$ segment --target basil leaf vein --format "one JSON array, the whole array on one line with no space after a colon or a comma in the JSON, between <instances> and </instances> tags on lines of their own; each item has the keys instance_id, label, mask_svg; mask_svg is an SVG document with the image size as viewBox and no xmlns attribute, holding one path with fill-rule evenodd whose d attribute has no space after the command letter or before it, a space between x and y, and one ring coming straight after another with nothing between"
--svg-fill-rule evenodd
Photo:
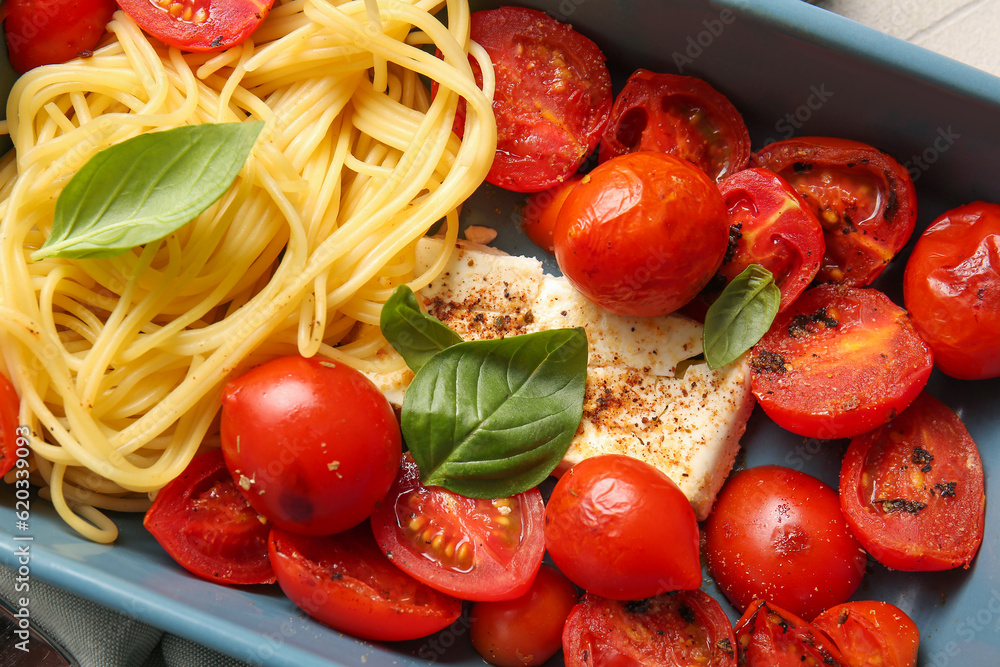
<instances>
[{"instance_id":1,"label":"basil leaf vein","mask_svg":"<svg viewBox=\"0 0 1000 667\"><path fill-rule=\"evenodd\" d=\"M43 245L31 254L34 260L50 257L79 258L104 258L119 255L134 247L164 238L200 214L222 196L231 185L242 168L264 124L260 120L236 123L206 124L186 126L141 135L99 151L70 179L57 200L51 233Z\"/></svg>"},{"instance_id":2,"label":"basil leaf vein","mask_svg":"<svg viewBox=\"0 0 1000 667\"><path fill-rule=\"evenodd\" d=\"M709 308L706 314L703 335L704 354L709 367L715 369L731 363L757 343L770 327L778 311L781 295L770 271L757 264L751 264L727 285L719 297Z\"/></svg>"},{"instance_id":3,"label":"basil leaf vein","mask_svg":"<svg viewBox=\"0 0 1000 667\"><path fill-rule=\"evenodd\" d=\"M403 437L421 473L421 481L426 485L437 485L469 497L490 498L505 497L531 489L549 476L565 455L582 417L587 369L587 340L584 328L550 330L498 339L461 342L436 353L419 369L405 394L401 420Z\"/></svg>"},{"instance_id":4,"label":"basil leaf vein","mask_svg":"<svg viewBox=\"0 0 1000 667\"><path fill-rule=\"evenodd\" d=\"M434 317L420 310L416 297L408 286L402 285L397 287L383 306L380 318L380 327L385 338L402 357L410 369L416 372L433 356L442 350L461 342L462 338L455 332Z\"/></svg>"}]
</instances>

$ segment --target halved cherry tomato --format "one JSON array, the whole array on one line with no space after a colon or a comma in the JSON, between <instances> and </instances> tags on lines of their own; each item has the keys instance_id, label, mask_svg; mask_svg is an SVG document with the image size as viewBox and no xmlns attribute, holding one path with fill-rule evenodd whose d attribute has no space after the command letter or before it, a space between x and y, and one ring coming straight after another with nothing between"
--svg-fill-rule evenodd
<instances>
[{"instance_id":1,"label":"halved cherry tomato","mask_svg":"<svg viewBox=\"0 0 1000 667\"><path fill-rule=\"evenodd\" d=\"M335 629L359 638L380 641L408 640L426 636L447 627L461 616L462 601L428 587L397 568L377 547L368 524L364 523L348 531L332 536L306 536L288 532L276 527L272 529L269 540L269 553L281 590L299 607L311 616Z\"/></svg>"},{"instance_id":2,"label":"halved cherry tomato","mask_svg":"<svg viewBox=\"0 0 1000 667\"><path fill-rule=\"evenodd\" d=\"M511 497L490 500L468 498L439 487L425 487L419 480L419 469L408 452L403 458L396 481L370 519L379 546L397 566L431 587L466 600L491 601L518 598L527 592L541 564L544 553L543 515L545 505L537 488Z\"/></svg>"},{"instance_id":3,"label":"halved cherry tomato","mask_svg":"<svg viewBox=\"0 0 1000 667\"><path fill-rule=\"evenodd\" d=\"M736 624L735 631L739 652L739 666L748 667L853 667L842 655L838 647L814 625L767 601L758 599L746 611Z\"/></svg>"},{"instance_id":4,"label":"halved cherry tomato","mask_svg":"<svg viewBox=\"0 0 1000 667\"><path fill-rule=\"evenodd\" d=\"M267 556L267 538L271 526L246 502L226 467L221 451L213 450L195 457L181 474L162 488L144 517L143 525L177 563L198 576L221 583L238 585L275 582L275 576Z\"/></svg>"},{"instance_id":5,"label":"halved cherry tomato","mask_svg":"<svg viewBox=\"0 0 1000 667\"><path fill-rule=\"evenodd\" d=\"M473 603L470 612L470 636L473 646L486 662L499 667L537 666L545 663L561 649L563 630L567 617L579 598L576 586L555 568L543 564L528 591L520 597L511 600Z\"/></svg>"},{"instance_id":6,"label":"halved cherry tomato","mask_svg":"<svg viewBox=\"0 0 1000 667\"><path fill-rule=\"evenodd\" d=\"M75 0L71 3L60 0L4 0L4 27L10 64L19 74L41 65L65 62L77 57L84 57L97 47L106 32L106 27L117 7L115 0Z\"/></svg>"},{"instance_id":7,"label":"halved cherry tomato","mask_svg":"<svg viewBox=\"0 0 1000 667\"><path fill-rule=\"evenodd\" d=\"M563 648L566 667L577 667L662 665L666 666L697 665L707 667L735 667L737 658L736 642L732 625L725 613L716 601L700 590L664 594L639 601L614 601L589 594L574 608L567 621L563 637Z\"/></svg>"},{"instance_id":8,"label":"halved cherry tomato","mask_svg":"<svg viewBox=\"0 0 1000 667\"><path fill-rule=\"evenodd\" d=\"M974 202L947 212L932 223L919 238L908 261L904 277L904 301L917 329L932 348L937 366L942 372L960 379L982 379L1000 376L1000 204Z\"/></svg>"},{"instance_id":9,"label":"halved cherry tomato","mask_svg":"<svg viewBox=\"0 0 1000 667\"><path fill-rule=\"evenodd\" d=\"M729 100L704 80L694 77L652 72L641 69L632 74L615 100L611 112L611 119L600 144L600 158L602 162L614 156L640 150L661 151L692 162L714 180L719 181L746 167L751 157L751 146L748 131L740 114Z\"/></svg>"},{"instance_id":10,"label":"halved cherry tomato","mask_svg":"<svg viewBox=\"0 0 1000 667\"><path fill-rule=\"evenodd\" d=\"M895 605L879 601L851 601L827 609L813 620L813 625L832 639L848 663L853 667L916 667L919 644L919 631L912 619Z\"/></svg>"},{"instance_id":11,"label":"halved cherry tomato","mask_svg":"<svg viewBox=\"0 0 1000 667\"><path fill-rule=\"evenodd\" d=\"M471 22L471 38L488 52L494 67L496 86L493 107L497 122L497 151L486 181L517 192L534 192L544 190L564 180L574 173L594 150L607 123L613 99L610 76L602 53L594 42L562 23L537 10L505 5L497 9L474 12ZM481 84L481 73L476 71L477 81Z\"/></svg>"},{"instance_id":12,"label":"halved cherry tomato","mask_svg":"<svg viewBox=\"0 0 1000 667\"><path fill-rule=\"evenodd\" d=\"M825 247L823 230L813 211L784 179L767 169L749 168L738 172L720 182L719 187L728 208L730 228L730 241L724 260L717 273L691 306L701 301L706 309L730 282L751 264L758 264L770 271L781 293L779 311L787 308L810 284L819 270ZM703 311L694 311L691 315L703 319Z\"/></svg>"},{"instance_id":13,"label":"halved cherry tomato","mask_svg":"<svg viewBox=\"0 0 1000 667\"><path fill-rule=\"evenodd\" d=\"M367 519L394 481L402 449L400 429L394 411L385 397L365 375L345 364L314 358L289 356L277 358L254 368L226 384L222 397L221 426L222 448L229 469L250 504L274 524L299 533L319 535L341 532Z\"/></svg>"},{"instance_id":14,"label":"halved cherry tomato","mask_svg":"<svg viewBox=\"0 0 1000 667\"><path fill-rule=\"evenodd\" d=\"M583 176L579 174L575 174L563 182L543 191L535 193L528 197L522 212L522 228L532 241L550 253L554 253L554 231L559 211L573 187L581 181Z\"/></svg>"},{"instance_id":15,"label":"halved cherry tomato","mask_svg":"<svg viewBox=\"0 0 1000 667\"><path fill-rule=\"evenodd\" d=\"M117 0L119 6L148 34L166 44L187 51L209 52L223 50L241 43L253 34L269 13L274 0Z\"/></svg>"},{"instance_id":16,"label":"halved cherry tomato","mask_svg":"<svg viewBox=\"0 0 1000 667\"><path fill-rule=\"evenodd\" d=\"M561 271L583 295L604 309L628 316L658 316L673 312L692 299L705 286L721 264L728 242L728 220L724 202L716 184L690 162L662 153L643 151L618 156L599 165L572 189L559 212L554 237L555 255Z\"/></svg>"},{"instance_id":17,"label":"halved cherry tomato","mask_svg":"<svg viewBox=\"0 0 1000 667\"><path fill-rule=\"evenodd\" d=\"M843 461L840 482L841 501L847 521L858 538L875 559L893 569L910 571L947 569L971 563L983 539L985 518L984 472L977 447L961 420L951 409L924 391L909 407L885 426L852 439Z\"/></svg>"},{"instance_id":18,"label":"halved cherry tomato","mask_svg":"<svg viewBox=\"0 0 1000 667\"><path fill-rule=\"evenodd\" d=\"M856 590L863 579L867 558L843 517L837 491L809 474L777 466L761 466L737 472L726 482L704 527L706 555L710 571L727 598L740 610L746 610L755 599L766 599L806 619L814 618L821 610L847 600Z\"/></svg>"},{"instance_id":19,"label":"halved cherry tomato","mask_svg":"<svg viewBox=\"0 0 1000 667\"><path fill-rule=\"evenodd\" d=\"M777 142L764 147L753 157L752 165L771 169L787 180L813 209L824 228L826 237L826 252L816 280L864 287L873 281L908 240L914 228L917 209L916 193L908 171L893 158L869 145L851 140L822 137L798 137Z\"/></svg>"},{"instance_id":20,"label":"halved cherry tomato","mask_svg":"<svg viewBox=\"0 0 1000 667\"><path fill-rule=\"evenodd\" d=\"M545 539L548 552L556 566L577 585L596 595L619 600L637 600L669 591L697 589L701 583L698 525L691 505L682 491L668 476L645 462L623 455L602 455L582 460L564 473L553 490L545 510Z\"/></svg>"},{"instance_id":21,"label":"halved cherry tomato","mask_svg":"<svg viewBox=\"0 0 1000 667\"><path fill-rule=\"evenodd\" d=\"M17 461L19 414L20 400L10 380L4 375L0 373L0 478L14 467Z\"/></svg>"},{"instance_id":22,"label":"halved cherry tomato","mask_svg":"<svg viewBox=\"0 0 1000 667\"><path fill-rule=\"evenodd\" d=\"M751 387L761 406L777 424L797 434L822 439L852 437L886 423L907 406L925 386L933 366L932 352L916 332L906 312L877 290L834 285L821 285L804 292L791 307L777 316L768 332L754 348L751 355Z\"/></svg>"}]
</instances>

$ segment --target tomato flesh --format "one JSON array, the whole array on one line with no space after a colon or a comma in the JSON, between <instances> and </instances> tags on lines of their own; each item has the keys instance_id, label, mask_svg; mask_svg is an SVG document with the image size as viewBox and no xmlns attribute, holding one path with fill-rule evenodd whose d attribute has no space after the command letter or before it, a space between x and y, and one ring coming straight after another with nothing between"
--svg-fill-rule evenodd
<instances>
[{"instance_id":1,"label":"tomato flesh","mask_svg":"<svg viewBox=\"0 0 1000 667\"><path fill-rule=\"evenodd\" d=\"M161 489L144 517L143 524L175 561L196 575L219 583L232 584L274 583L275 576L267 556L267 536L271 527L244 499L226 468L221 450L213 450L195 457L180 475Z\"/></svg>"},{"instance_id":2,"label":"tomato flesh","mask_svg":"<svg viewBox=\"0 0 1000 667\"><path fill-rule=\"evenodd\" d=\"M815 626L772 603L759 599L750 606L736 624L735 631L739 654L739 666L744 667L847 667L852 664L844 659L838 647Z\"/></svg>"},{"instance_id":3,"label":"tomato flesh","mask_svg":"<svg viewBox=\"0 0 1000 667\"><path fill-rule=\"evenodd\" d=\"M117 0L119 6L146 32L163 43L187 51L211 52L223 50L242 43L255 31L267 16L274 0Z\"/></svg>"},{"instance_id":4,"label":"tomato flesh","mask_svg":"<svg viewBox=\"0 0 1000 667\"><path fill-rule=\"evenodd\" d=\"M765 412L779 425L797 434L822 439L852 437L885 423L906 407L925 386L933 366L932 352L917 333L905 312L877 290L834 285L820 285L803 293L791 307L776 317L770 328L751 353L752 390Z\"/></svg>"},{"instance_id":5,"label":"tomato flesh","mask_svg":"<svg viewBox=\"0 0 1000 667\"><path fill-rule=\"evenodd\" d=\"M1000 204L976 202L946 212L932 223L919 238L908 261L904 277L904 301L917 329L933 350L936 367L952 377L971 380L1000 377Z\"/></svg>"},{"instance_id":6,"label":"tomato flesh","mask_svg":"<svg viewBox=\"0 0 1000 667\"><path fill-rule=\"evenodd\" d=\"M948 569L971 563L984 536L985 514L984 474L978 449L964 425L953 411L924 391L910 406L887 425L853 439L845 455L841 473L841 500L845 515L852 529L872 556L888 567L907 571Z\"/></svg>"},{"instance_id":7,"label":"tomato flesh","mask_svg":"<svg viewBox=\"0 0 1000 667\"><path fill-rule=\"evenodd\" d=\"M707 667L736 667L736 643L733 628L725 613L716 601L700 590L663 594L652 598L635 601L615 601L588 594L573 610L566 624L563 639L565 666L570 667L665 665L701 665Z\"/></svg>"},{"instance_id":8,"label":"tomato flesh","mask_svg":"<svg viewBox=\"0 0 1000 667\"><path fill-rule=\"evenodd\" d=\"M365 523L335 536L305 536L274 528L269 536L269 552L279 585L292 602L318 620L335 629L363 639L386 641L414 639L439 631L458 619L462 609L461 601L428 587L395 567L376 545L369 526Z\"/></svg>"},{"instance_id":9,"label":"tomato flesh","mask_svg":"<svg viewBox=\"0 0 1000 667\"><path fill-rule=\"evenodd\" d=\"M919 647L919 630L910 617L897 607L887 602L875 601L851 601L827 609L813 621L813 625L833 640L847 662L853 667L916 667Z\"/></svg>"},{"instance_id":10,"label":"tomato flesh","mask_svg":"<svg viewBox=\"0 0 1000 667\"><path fill-rule=\"evenodd\" d=\"M420 483L419 470L408 452L404 457L394 484L370 519L379 546L398 567L429 586L463 599L489 601L517 598L528 590L540 566L544 553L544 539L542 524L544 504L540 493L536 488L508 498L490 499L468 498L439 487L426 487Z\"/></svg>"}]
</instances>

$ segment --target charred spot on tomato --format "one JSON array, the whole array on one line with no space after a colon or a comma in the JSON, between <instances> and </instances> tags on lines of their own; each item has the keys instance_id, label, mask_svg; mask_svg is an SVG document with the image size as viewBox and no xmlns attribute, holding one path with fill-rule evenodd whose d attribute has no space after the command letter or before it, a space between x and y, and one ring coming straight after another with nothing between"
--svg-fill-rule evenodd
<instances>
[{"instance_id":1,"label":"charred spot on tomato","mask_svg":"<svg viewBox=\"0 0 1000 667\"><path fill-rule=\"evenodd\" d=\"M849 619L849 612L847 608L843 608L840 612L836 621L838 625L844 625Z\"/></svg>"},{"instance_id":2,"label":"charred spot on tomato","mask_svg":"<svg viewBox=\"0 0 1000 667\"><path fill-rule=\"evenodd\" d=\"M933 488L937 491L937 495L942 498L955 498L957 482L953 481L949 482L936 483Z\"/></svg>"},{"instance_id":3,"label":"charred spot on tomato","mask_svg":"<svg viewBox=\"0 0 1000 667\"><path fill-rule=\"evenodd\" d=\"M898 207L897 183L890 170L883 170L888 186L888 199L884 211L884 216L887 222L892 222L895 217Z\"/></svg>"},{"instance_id":4,"label":"charred spot on tomato","mask_svg":"<svg viewBox=\"0 0 1000 667\"><path fill-rule=\"evenodd\" d=\"M694 610L689 606L682 603L677 610L678 615L688 624L694 624L696 620L696 616Z\"/></svg>"},{"instance_id":5,"label":"charred spot on tomato","mask_svg":"<svg viewBox=\"0 0 1000 667\"><path fill-rule=\"evenodd\" d=\"M735 223L729 227L728 244L723 259L723 264L730 262L733 260L737 252L739 242L742 238L742 223Z\"/></svg>"},{"instance_id":6,"label":"charred spot on tomato","mask_svg":"<svg viewBox=\"0 0 1000 667\"><path fill-rule=\"evenodd\" d=\"M930 463L934 460L934 456L925 449L919 446L914 447L911 459L914 464L921 465L921 472L926 473L932 470Z\"/></svg>"},{"instance_id":7,"label":"charred spot on tomato","mask_svg":"<svg viewBox=\"0 0 1000 667\"><path fill-rule=\"evenodd\" d=\"M795 173L803 173L811 171L814 166L812 163L797 161L792 163L792 168Z\"/></svg>"},{"instance_id":8,"label":"charred spot on tomato","mask_svg":"<svg viewBox=\"0 0 1000 667\"><path fill-rule=\"evenodd\" d=\"M725 654L731 658L733 658L735 649L732 642L729 638L722 638L716 642L715 646L717 650Z\"/></svg>"},{"instance_id":9,"label":"charred spot on tomato","mask_svg":"<svg viewBox=\"0 0 1000 667\"><path fill-rule=\"evenodd\" d=\"M762 349L757 351L753 356L751 360L751 367L754 372L763 373L783 373L787 371L787 364L784 358L780 353Z\"/></svg>"},{"instance_id":10,"label":"charred spot on tomato","mask_svg":"<svg viewBox=\"0 0 1000 667\"><path fill-rule=\"evenodd\" d=\"M830 315L826 308L821 308L810 315L797 315L792 318L788 327L788 333L791 338L797 338L811 333L810 325L816 323L821 324L827 328L832 328L837 327L840 323L838 319Z\"/></svg>"},{"instance_id":11,"label":"charred spot on tomato","mask_svg":"<svg viewBox=\"0 0 1000 667\"><path fill-rule=\"evenodd\" d=\"M888 514L900 512L904 512L915 515L927 507L926 503L914 500L900 499L881 499L874 502L881 507L884 513Z\"/></svg>"},{"instance_id":12,"label":"charred spot on tomato","mask_svg":"<svg viewBox=\"0 0 1000 667\"><path fill-rule=\"evenodd\" d=\"M651 605L651 598L646 598L644 599L625 602L623 606L626 612L632 614L638 614L640 615L649 613Z\"/></svg>"}]
</instances>

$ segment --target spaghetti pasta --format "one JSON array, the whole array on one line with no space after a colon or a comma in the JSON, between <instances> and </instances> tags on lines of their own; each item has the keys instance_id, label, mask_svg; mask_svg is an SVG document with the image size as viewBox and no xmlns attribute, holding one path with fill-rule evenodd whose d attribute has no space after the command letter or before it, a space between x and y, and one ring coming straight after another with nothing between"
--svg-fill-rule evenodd
<instances>
[{"instance_id":1,"label":"spaghetti pasta","mask_svg":"<svg viewBox=\"0 0 1000 667\"><path fill-rule=\"evenodd\" d=\"M496 131L490 101L491 69L487 56L469 40L469 10L464 0L291 0L277 4L251 40L218 54L189 54L154 43L120 11L109 25L110 40L89 58L33 70L16 81L7 105L8 127L15 149L0 162L0 343L5 368L21 395L21 423L30 426L34 476L68 525L94 541L113 542L118 530L102 510L142 511L149 495L178 474L201 448L217 446L216 420L223 381L248 366L281 354L323 355L365 370L381 370L375 354L385 345L377 325L381 307L395 286L406 281L415 291L430 282L448 259L442 255L429 273L414 275L413 246L441 219L446 237L457 237L458 207L485 178L495 149ZM267 122L249 160L228 192L194 221L160 241L108 259L29 259L51 229L55 198L71 176L98 150L139 134L187 124L249 120ZM451 132L459 99L467 106L464 139ZM484 72L484 92L477 87L469 61L470 52ZM430 96L424 81L437 82L437 95ZM444 6L447 26L434 15Z\"/></svg>"}]
</instances>

